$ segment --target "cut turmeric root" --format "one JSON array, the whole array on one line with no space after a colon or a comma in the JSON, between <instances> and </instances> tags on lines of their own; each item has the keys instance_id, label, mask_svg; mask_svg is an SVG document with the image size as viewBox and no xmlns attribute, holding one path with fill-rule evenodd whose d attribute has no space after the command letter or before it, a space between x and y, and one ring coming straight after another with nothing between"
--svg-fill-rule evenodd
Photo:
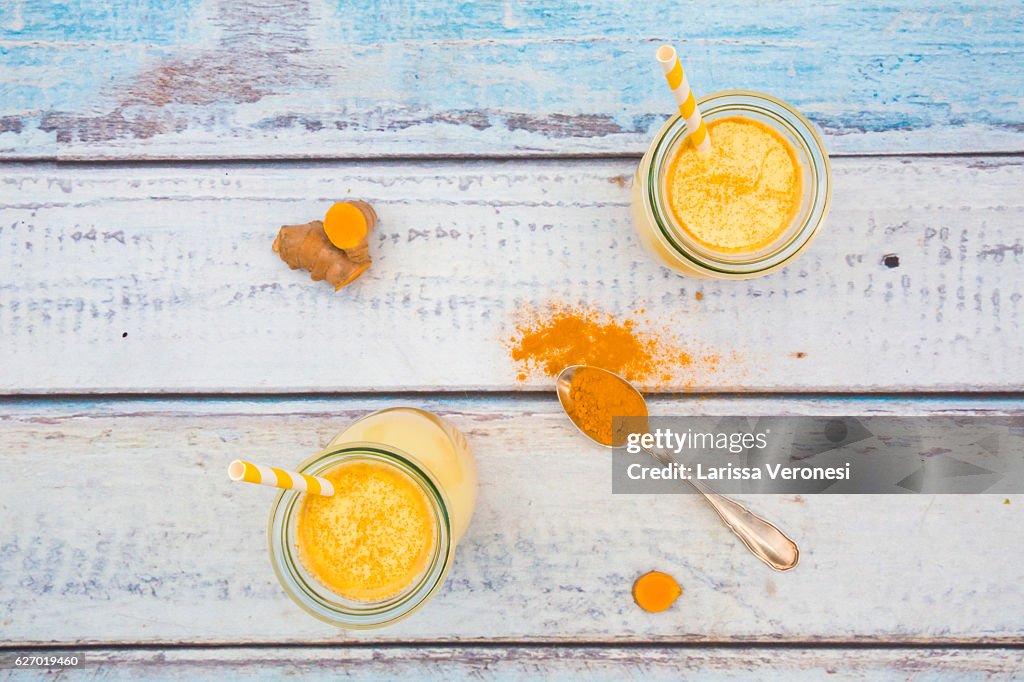
<instances>
[{"instance_id":1,"label":"cut turmeric root","mask_svg":"<svg viewBox=\"0 0 1024 682\"><path fill-rule=\"evenodd\" d=\"M369 268L371 261L368 249L368 238L376 224L377 216L372 207L364 201L337 202L328 210L323 222L315 221L302 225L282 226L273 244L273 250L293 269L303 268L310 271L313 281L326 280L338 290L354 280Z\"/></svg>"},{"instance_id":2,"label":"cut turmeric root","mask_svg":"<svg viewBox=\"0 0 1024 682\"><path fill-rule=\"evenodd\" d=\"M638 606L649 612L661 612L668 609L682 593L681 587L673 577L665 573L657 571L651 571L637 578L633 587L633 597Z\"/></svg>"},{"instance_id":3,"label":"cut turmeric root","mask_svg":"<svg viewBox=\"0 0 1024 682\"><path fill-rule=\"evenodd\" d=\"M368 261L367 237L375 225L377 217L372 207L365 201L336 202L327 212L324 221L324 229L330 242L339 249L345 250L351 259L357 262Z\"/></svg>"},{"instance_id":4,"label":"cut turmeric root","mask_svg":"<svg viewBox=\"0 0 1024 682\"><path fill-rule=\"evenodd\" d=\"M367 249L361 249L359 262L346 251L335 247L329 240L321 221L313 221L303 225L283 225L273 244L273 250L293 269L303 268L310 271L313 281L326 280L338 290L353 281L369 268L371 262Z\"/></svg>"}]
</instances>

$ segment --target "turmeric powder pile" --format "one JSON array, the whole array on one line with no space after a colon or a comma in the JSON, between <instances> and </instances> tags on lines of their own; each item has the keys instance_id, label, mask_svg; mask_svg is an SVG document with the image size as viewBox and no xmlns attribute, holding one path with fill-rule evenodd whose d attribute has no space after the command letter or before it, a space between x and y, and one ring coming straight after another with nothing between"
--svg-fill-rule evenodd
<instances>
[{"instance_id":1,"label":"turmeric powder pile","mask_svg":"<svg viewBox=\"0 0 1024 682\"><path fill-rule=\"evenodd\" d=\"M533 372L553 377L567 366L578 364L597 366L618 374L630 381L656 387L670 383L680 369L691 365L695 361L670 334L656 334L634 319L618 319L592 308L553 304L541 310L524 312L517 321L514 336L507 341L510 354L518 367L517 381L526 381ZM714 358L707 356L701 360L710 366Z\"/></svg>"},{"instance_id":2,"label":"turmeric powder pile","mask_svg":"<svg viewBox=\"0 0 1024 682\"><path fill-rule=\"evenodd\" d=\"M574 375L569 388L570 403L569 416L579 429L605 446L620 447L626 444L633 420L616 420L615 417L648 417L645 401L641 396L614 376L593 368L586 367L581 369Z\"/></svg>"}]
</instances>

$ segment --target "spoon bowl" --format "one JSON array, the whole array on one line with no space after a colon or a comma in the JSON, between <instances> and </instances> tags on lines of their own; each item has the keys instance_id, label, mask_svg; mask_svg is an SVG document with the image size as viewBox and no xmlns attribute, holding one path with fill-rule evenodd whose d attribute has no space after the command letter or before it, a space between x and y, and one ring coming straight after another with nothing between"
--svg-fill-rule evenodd
<instances>
[{"instance_id":1,"label":"spoon bowl","mask_svg":"<svg viewBox=\"0 0 1024 682\"><path fill-rule=\"evenodd\" d=\"M583 424L577 419L576 401L573 395L572 382L579 372L583 371L602 374L612 378L621 384L621 386L635 396L639 404L643 406L643 413L635 415L610 415L614 417L620 417L629 418L628 425L631 431L647 432L648 428L648 409L642 393L638 390L627 380L619 375L605 369L586 365L572 365L562 370L556 378L556 392L563 409L574 425L583 435L598 444L607 447L618 447L625 444L624 438L620 443L616 437L619 433L613 430L613 442L604 442L597 434L589 432ZM620 424L620 428L626 425Z\"/></svg>"}]
</instances>

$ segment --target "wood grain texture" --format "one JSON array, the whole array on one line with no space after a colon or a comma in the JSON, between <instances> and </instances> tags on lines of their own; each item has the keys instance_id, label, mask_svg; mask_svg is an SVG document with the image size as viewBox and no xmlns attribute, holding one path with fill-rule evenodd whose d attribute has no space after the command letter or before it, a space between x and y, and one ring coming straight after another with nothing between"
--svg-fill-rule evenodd
<instances>
[{"instance_id":1,"label":"wood grain texture","mask_svg":"<svg viewBox=\"0 0 1024 682\"><path fill-rule=\"evenodd\" d=\"M809 252L783 272L748 282L703 281L676 276L656 263L638 244L627 210L633 161L405 163L62 168L10 165L0 180L0 334L0 392L68 392L462 390L547 389L546 378L519 384L505 344L523 310L553 301L583 302L623 317L642 307L656 332L676 336L695 357L714 354L724 360L714 372L703 362L673 369L677 377L665 388L713 391L1017 390L1024 386L1024 337L1022 333L1024 166L1020 158L837 159L832 216ZM290 271L269 248L279 226L318 218L334 199L369 199L382 218L372 246L375 264L366 276L338 294L301 271Z\"/></svg>"},{"instance_id":2,"label":"wood grain texture","mask_svg":"<svg viewBox=\"0 0 1024 682\"><path fill-rule=\"evenodd\" d=\"M1017 1L953 4L925 0L898 6L881 2L826 2L785 6L738 0L705 4L573 2L416 2L382 8L372 1L147 0L76 12L55 1L10 0L0 8L0 156L8 158L234 158L380 157L420 155L603 155L641 152L673 105L652 55L665 40L678 46L697 93L742 87L767 92L794 103L822 128L834 153L1024 151L1024 115L1021 108L1024 13Z\"/></svg>"},{"instance_id":3,"label":"wood grain texture","mask_svg":"<svg viewBox=\"0 0 1024 682\"><path fill-rule=\"evenodd\" d=\"M313 619L288 600L272 574L265 545L266 518L274 492L228 481L225 467L235 457L282 466L295 465L358 416L397 403L386 398L76 402L18 401L5 403L0 428L5 474L0 480L0 640L11 646L89 643L274 643L412 641L714 642L1019 643L1024 626L1018 543L1024 500L999 496L751 496L746 502L790 533L802 546L802 563L793 573L775 574L747 553L697 497L688 495L611 496L608 452L584 442L567 424L553 397L514 399L428 399L416 403L447 416L467 435L477 454L481 481L478 509L444 588L422 613L390 629L362 634L344 633ZM654 414L1021 414L1021 401L981 399L657 399ZM633 604L629 589L636 576L654 568L673 572L685 590L680 603L665 614L645 614Z\"/></svg>"},{"instance_id":4,"label":"wood grain texture","mask_svg":"<svg viewBox=\"0 0 1024 682\"><path fill-rule=\"evenodd\" d=\"M1024 672L1024 653L1018 650L977 650L949 649L922 651L811 649L750 649L646 647L642 648L464 647L390 647L385 649L333 647L329 648L245 649L90 650L84 654L85 665L62 674L61 679L118 680L203 680L207 679L274 680L295 676L305 680L359 680L406 679L447 681L457 679L516 681L527 679L608 681L701 679L815 682L825 679L843 682L983 680L987 682L1018 679Z\"/></svg>"}]
</instances>

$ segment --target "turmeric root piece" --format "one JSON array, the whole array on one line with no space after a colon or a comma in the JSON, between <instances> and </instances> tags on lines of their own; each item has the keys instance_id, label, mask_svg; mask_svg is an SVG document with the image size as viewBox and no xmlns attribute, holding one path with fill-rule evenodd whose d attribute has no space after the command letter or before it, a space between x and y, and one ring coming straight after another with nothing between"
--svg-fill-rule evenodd
<instances>
[{"instance_id":1,"label":"turmeric root piece","mask_svg":"<svg viewBox=\"0 0 1024 682\"><path fill-rule=\"evenodd\" d=\"M367 240L377 221L376 213L367 202L357 201L337 202L328 210L324 219L324 229L328 238L334 246L345 251L355 263L369 262L368 245Z\"/></svg>"},{"instance_id":2,"label":"turmeric root piece","mask_svg":"<svg viewBox=\"0 0 1024 682\"><path fill-rule=\"evenodd\" d=\"M637 578L633 587L633 597L638 606L649 612L661 612L668 609L682 593L681 587L673 577L665 573L657 571L651 571Z\"/></svg>"},{"instance_id":3,"label":"turmeric root piece","mask_svg":"<svg viewBox=\"0 0 1024 682\"><path fill-rule=\"evenodd\" d=\"M361 261L357 261L345 251L337 248L329 241L322 221L313 221L303 225L290 225L282 226L273 244L273 249L292 270L302 268L310 271L313 281L327 280L337 291L354 280L369 268L371 262L367 250L360 254Z\"/></svg>"}]
</instances>

